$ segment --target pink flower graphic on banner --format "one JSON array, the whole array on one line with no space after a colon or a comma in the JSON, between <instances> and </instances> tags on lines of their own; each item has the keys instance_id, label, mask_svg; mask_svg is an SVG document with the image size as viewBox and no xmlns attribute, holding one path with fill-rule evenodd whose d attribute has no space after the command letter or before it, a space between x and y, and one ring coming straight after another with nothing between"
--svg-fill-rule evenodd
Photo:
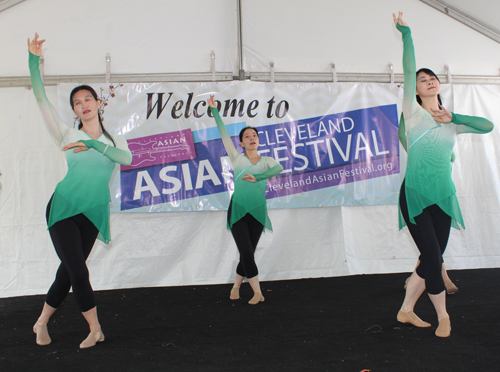
<instances>
[{"instance_id":1,"label":"pink flower graphic on banner","mask_svg":"<svg viewBox=\"0 0 500 372\"><path fill-rule=\"evenodd\" d=\"M197 158L193 140L192 133L190 129L185 130L159 134L127 140L131 152L133 157L132 164L128 166L121 166L121 171L147 167L159 164L164 164Z\"/></svg>"}]
</instances>

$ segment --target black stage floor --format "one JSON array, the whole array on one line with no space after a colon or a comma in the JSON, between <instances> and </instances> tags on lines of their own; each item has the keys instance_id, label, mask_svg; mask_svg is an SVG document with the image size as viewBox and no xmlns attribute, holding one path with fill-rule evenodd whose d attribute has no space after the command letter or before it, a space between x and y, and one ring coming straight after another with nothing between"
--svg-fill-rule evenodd
<instances>
[{"instance_id":1,"label":"black stage floor","mask_svg":"<svg viewBox=\"0 0 500 372\"><path fill-rule=\"evenodd\" d=\"M230 285L171 287L104 291L97 292L99 317L107 340L90 349L79 351L78 344L88 335L88 329L70 294L48 325L53 344L42 347L35 344L35 336L31 330L43 303L44 296L34 296L0 299L0 371L232 371L353 371L370 370L374 372L412 371L500 371L500 301L498 297L500 269L450 271L450 276L459 288L459 293L447 297L452 326L451 338L441 339L434 336L437 321L430 300L424 295L416 306L416 314L433 324L433 328L421 329L397 323L396 316L404 296L403 283L408 274L387 274L269 282L261 283L267 301L256 306L247 305L252 293L247 283L241 291L242 301L228 300Z\"/></svg>"}]
</instances>

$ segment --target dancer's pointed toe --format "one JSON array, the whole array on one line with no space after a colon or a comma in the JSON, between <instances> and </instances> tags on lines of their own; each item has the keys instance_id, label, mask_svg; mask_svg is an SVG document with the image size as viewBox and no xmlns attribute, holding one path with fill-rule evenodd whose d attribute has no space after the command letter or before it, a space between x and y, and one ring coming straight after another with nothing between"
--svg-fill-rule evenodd
<instances>
[{"instance_id":1,"label":"dancer's pointed toe","mask_svg":"<svg viewBox=\"0 0 500 372\"><path fill-rule=\"evenodd\" d=\"M432 325L431 324L422 320L412 311L408 312L404 312L400 310L397 315L397 320L402 323L408 323L412 324L417 327L424 328L430 327Z\"/></svg>"},{"instance_id":2,"label":"dancer's pointed toe","mask_svg":"<svg viewBox=\"0 0 500 372\"><path fill-rule=\"evenodd\" d=\"M445 281L446 291L447 289L447 294L451 294L450 295L454 294L458 292L458 288L451 280L449 281Z\"/></svg>"},{"instance_id":3,"label":"dancer's pointed toe","mask_svg":"<svg viewBox=\"0 0 500 372\"><path fill-rule=\"evenodd\" d=\"M451 332L451 322L449 316L438 320L439 321L439 325L436 330L435 332L435 336L445 338L450 336Z\"/></svg>"},{"instance_id":4,"label":"dancer's pointed toe","mask_svg":"<svg viewBox=\"0 0 500 372\"><path fill-rule=\"evenodd\" d=\"M265 301L265 300L264 296L260 293L256 292L253 297L248 303L252 305L256 305L257 304Z\"/></svg>"},{"instance_id":5,"label":"dancer's pointed toe","mask_svg":"<svg viewBox=\"0 0 500 372\"><path fill-rule=\"evenodd\" d=\"M239 291L239 287L233 287L231 290L230 295L230 299L233 300L239 300L240 298Z\"/></svg>"},{"instance_id":6,"label":"dancer's pointed toe","mask_svg":"<svg viewBox=\"0 0 500 372\"><path fill-rule=\"evenodd\" d=\"M89 348L95 346L97 342L103 342L105 338L104 333L100 330L98 331L91 331L86 339L80 344L80 348L82 349Z\"/></svg>"},{"instance_id":7,"label":"dancer's pointed toe","mask_svg":"<svg viewBox=\"0 0 500 372\"><path fill-rule=\"evenodd\" d=\"M404 285L404 289L406 289L411 276L407 278L406 279Z\"/></svg>"},{"instance_id":8,"label":"dancer's pointed toe","mask_svg":"<svg viewBox=\"0 0 500 372\"><path fill-rule=\"evenodd\" d=\"M36 335L36 343L41 346L49 345L51 343L51 339L48 333L47 325L41 325L36 322L33 328L33 331Z\"/></svg>"}]
</instances>

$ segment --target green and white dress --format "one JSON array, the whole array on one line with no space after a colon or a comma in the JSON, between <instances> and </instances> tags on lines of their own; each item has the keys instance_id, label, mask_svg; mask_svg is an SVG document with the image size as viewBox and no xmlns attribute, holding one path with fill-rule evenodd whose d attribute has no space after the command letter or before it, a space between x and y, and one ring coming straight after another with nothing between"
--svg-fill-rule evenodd
<instances>
[{"instance_id":1,"label":"green and white dress","mask_svg":"<svg viewBox=\"0 0 500 372\"><path fill-rule=\"evenodd\" d=\"M48 229L58 221L83 213L99 230L98 238L106 244L111 240L110 231L110 219L109 204L110 200L109 183L116 163L127 165L131 164L132 155L128 148L127 142L123 136L111 134L116 146L105 135L101 135L96 141L83 131L71 127L63 123L61 119L47 98L39 70L39 57L30 53L29 60L29 65L33 90L50 133L58 146L63 147L68 144L80 141L92 150L75 153L71 149L65 152L68 168L68 172L62 181L57 184L52 200L48 224Z\"/></svg>"},{"instance_id":2,"label":"green and white dress","mask_svg":"<svg viewBox=\"0 0 500 372\"><path fill-rule=\"evenodd\" d=\"M399 138L408 155L407 167L404 181L410 222L415 223L414 217L419 216L426 207L436 204L448 215L452 218L452 226L459 229L459 225L465 228L452 177L452 165L451 158L457 135L464 133L489 133L493 128L493 124L485 118L461 115L452 112L452 122L447 124L438 124L429 113L419 105L416 99L416 66L414 48L410 28L398 24L397 28L401 32L404 45L403 63L404 73L404 87L403 110L404 119L400 120L399 133ZM400 210L399 217L400 230L406 225Z\"/></svg>"},{"instance_id":3,"label":"green and white dress","mask_svg":"<svg viewBox=\"0 0 500 372\"><path fill-rule=\"evenodd\" d=\"M249 213L267 229L272 231L272 225L268 215L265 194L267 179L277 175L284 169L277 161L270 157L262 156L257 164L252 164L248 158L237 150L226 129L217 109L210 107L220 132L222 141L233 167L234 173L234 191L231 201L231 208L230 219L226 227L230 230L233 224ZM250 182L242 179L246 173L253 175L258 182Z\"/></svg>"}]
</instances>

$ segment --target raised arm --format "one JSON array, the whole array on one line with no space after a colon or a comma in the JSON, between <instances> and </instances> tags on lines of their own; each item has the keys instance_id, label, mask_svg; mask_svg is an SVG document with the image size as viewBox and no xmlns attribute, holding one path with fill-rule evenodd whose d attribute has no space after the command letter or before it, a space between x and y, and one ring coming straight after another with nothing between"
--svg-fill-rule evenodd
<instances>
[{"instance_id":1,"label":"raised arm","mask_svg":"<svg viewBox=\"0 0 500 372\"><path fill-rule=\"evenodd\" d=\"M40 108L49 132L57 144L60 145L69 128L66 124L65 125L47 98L42 80L40 75L39 64L39 59L42 53L42 45L46 40L38 40L38 34L35 34L35 38L31 41L28 37L29 57L29 66L33 91Z\"/></svg>"},{"instance_id":2,"label":"raised arm","mask_svg":"<svg viewBox=\"0 0 500 372\"><path fill-rule=\"evenodd\" d=\"M234 162L236 158L241 154L236 148L230 136L229 135L221 118L214 100L214 96L212 94L207 101L211 109L211 111L218 127L224 147L231 161Z\"/></svg>"},{"instance_id":3,"label":"raised arm","mask_svg":"<svg viewBox=\"0 0 500 372\"><path fill-rule=\"evenodd\" d=\"M404 117L408 119L417 107L416 96L416 65L414 47L410 29L407 24L403 21L402 12L398 12L398 17L393 13L394 22L397 28L402 34L403 44L404 48L403 55L404 85L403 109Z\"/></svg>"}]
</instances>

